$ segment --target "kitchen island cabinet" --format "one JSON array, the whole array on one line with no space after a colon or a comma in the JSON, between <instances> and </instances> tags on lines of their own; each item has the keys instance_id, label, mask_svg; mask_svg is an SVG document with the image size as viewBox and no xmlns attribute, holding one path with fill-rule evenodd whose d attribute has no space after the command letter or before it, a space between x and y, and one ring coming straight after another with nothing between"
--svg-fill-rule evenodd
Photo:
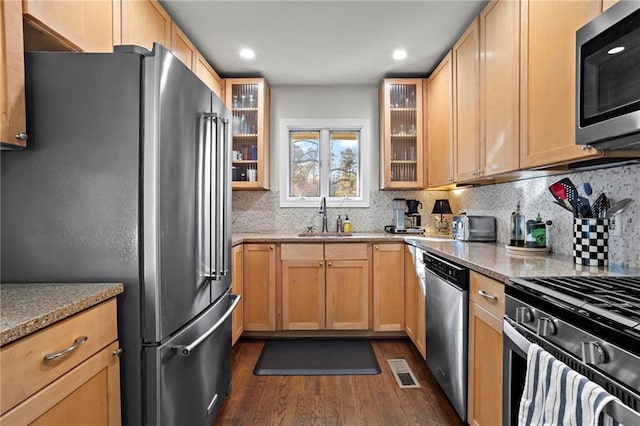
<instances>
[{"instance_id":1,"label":"kitchen island cabinet","mask_svg":"<svg viewBox=\"0 0 640 426\"><path fill-rule=\"evenodd\" d=\"M116 300L113 296L122 291L122 285L96 284L87 285L79 284L6 284L2 286L3 297L23 303L19 309L4 306L2 339L9 342L0 348L2 393L0 425L43 424L94 424L119 425L121 421L120 402L119 344L117 338ZM68 301L71 297L64 292L83 294L83 300ZM37 299L49 293L53 301L42 302ZM92 306L75 314L70 313L87 305ZM3 329L7 323L16 324L11 329ZM33 317L27 318L26 312L35 311ZM56 305L54 310L43 308ZM40 294L34 285L42 288Z\"/></svg>"},{"instance_id":2,"label":"kitchen island cabinet","mask_svg":"<svg viewBox=\"0 0 640 426\"><path fill-rule=\"evenodd\" d=\"M379 90L379 122L381 143L380 148L380 184L382 189L403 189L422 188L426 187L424 169L424 99L423 95L424 79L384 79Z\"/></svg>"},{"instance_id":3,"label":"kitchen island cabinet","mask_svg":"<svg viewBox=\"0 0 640 426\"><path fill-rule=\"evenodd\" d=\"M470 271L469 310L468 375L468 420L470 425L497 425L502 424L502 376L503 346L502 325L504 314L504 285L483 275ZM491 392L486 391L491 388Z\"/></svg>"},{"instance_id":4,"label":"kitchen island cabinet","mask_svg":"<svg viewBox=\"0 0 640 426\"><path fill-rule=\"evenodd\" d=\"M430 188L454 184L453 133L454 129L453 100L453 74L452 55L450 51L432 73L427 81L428 104L427 111L427 183Z\"/></svg>"},{"instance_id":5,"label":"kitchen island cabinet","mask_svg":"<svg viewBox=\"0 0 640 426\"><path fill-rule=\"evenodd\" d=\"M403 243L390 243L388 244L373 244L373 251L372 279L373 295L373 331L405 331L405 299L404 262L405 256Z\"/></svg>"},{"instance_id":6,"label":"kitchen island cabinet","mask_svg":"<svg viewBox=\"0 0 640 426\"><path fill-rule=\"evenodd\" d=\"M243 282L244 312L244 331L276 331L276 244L244 244L243 260L244 264Z\"/></svg>"}]
</instances>

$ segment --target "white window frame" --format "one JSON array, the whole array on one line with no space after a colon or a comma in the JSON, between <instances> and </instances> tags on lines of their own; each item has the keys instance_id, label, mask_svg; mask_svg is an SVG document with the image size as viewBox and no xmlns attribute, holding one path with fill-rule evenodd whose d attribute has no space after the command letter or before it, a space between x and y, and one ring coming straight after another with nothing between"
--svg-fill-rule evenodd
<instances>
[{"instance_id":1,"label":"white window frame","mask_svg":"<svg viewBox=\"0 0 640 426\"><path fill-rule=\"evenodd\" d=\"M327 207L357 207L362 208L369 207L370 178L369 171L371 162L370 151L371 142L370 137L370 119L280 119L279 123L280 179L280 207L311 207L318 208L322 197L326 197ZM320 175L325 179L320 181L320 197L292 197L289 193L290 187L289 183L290 167L290 131L320 131ZM329 131L349 131L357 130L360 132L359 149L359 179L360 197L329 197L330 155L329 138Z\"/></svg>"}]
</instances>

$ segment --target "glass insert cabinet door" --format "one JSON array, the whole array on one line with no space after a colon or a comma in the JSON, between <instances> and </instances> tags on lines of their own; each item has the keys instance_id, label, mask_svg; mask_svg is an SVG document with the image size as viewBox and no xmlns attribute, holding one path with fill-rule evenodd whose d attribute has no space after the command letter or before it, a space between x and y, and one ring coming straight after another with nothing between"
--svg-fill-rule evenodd
<instances>
[{"instance_id":1,"label":"glass insert cabinet door","mask_svg":"<svg viewBox=\"0 0 640 426\"><path fill-rule=\"evenodd\" d=\"M423 169L423 121L424 117L423 98L424 81L420 79L385 79L380 89L380 134L383 139L381 146L381 187L385 189L400 188L424 188Z\"/></svg>"},{"instance_id":2,"label":"glass insert cabinet door","mask_svg":"<svg viewBox=\"0 0 640 426\"><path fill-rule=\"evenodd\" d=\"M226 79L226 103L232 112L232 188L237 189L268 189L268 135L268 118L269 90L264 79Z\"/></svg>"}]
</instances>

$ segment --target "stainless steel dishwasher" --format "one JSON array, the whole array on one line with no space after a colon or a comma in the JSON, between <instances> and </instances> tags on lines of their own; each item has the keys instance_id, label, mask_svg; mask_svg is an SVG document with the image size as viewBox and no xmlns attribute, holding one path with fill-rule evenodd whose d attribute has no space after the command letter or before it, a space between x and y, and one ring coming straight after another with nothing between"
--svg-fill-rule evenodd
<instances>
[{"instance_id":1,"label":"stainless steel dishwasher","mask_svg":"<svg viewBox=\"0 0 640 426\"><path fill-rule=\"evenodd\" d=\"M467 340L469 271L465 268L426 252L422 252L422 258L425 267L426 285L427 343L427 365L462 420L466 423L467 415Z\"/></svg>"}]
</instances>

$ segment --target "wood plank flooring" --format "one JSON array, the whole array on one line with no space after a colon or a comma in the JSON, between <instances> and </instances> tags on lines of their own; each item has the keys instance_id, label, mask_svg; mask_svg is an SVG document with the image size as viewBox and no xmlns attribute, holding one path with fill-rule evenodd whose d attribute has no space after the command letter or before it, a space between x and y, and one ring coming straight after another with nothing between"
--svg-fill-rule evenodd
<instances>
[{"instance_id":1,"label":"wood plank flooring","mask_svg":"<svg viewBox=\"0 0 640 426\"><path fill-rule=\"evenodd\" d=\"M253 370L264 344L262 340L240 340L233 349L232 391L219 412L214 426L229 425L418 425L462 425L461 421L440 389L419 354L407 339L394 340L371 340L382 372L378 375L342 376L254 376ZM393 358L405 358L422 387L415 389L402 389L398 387L387 360Z\"/></svg>"}]
</instances>

